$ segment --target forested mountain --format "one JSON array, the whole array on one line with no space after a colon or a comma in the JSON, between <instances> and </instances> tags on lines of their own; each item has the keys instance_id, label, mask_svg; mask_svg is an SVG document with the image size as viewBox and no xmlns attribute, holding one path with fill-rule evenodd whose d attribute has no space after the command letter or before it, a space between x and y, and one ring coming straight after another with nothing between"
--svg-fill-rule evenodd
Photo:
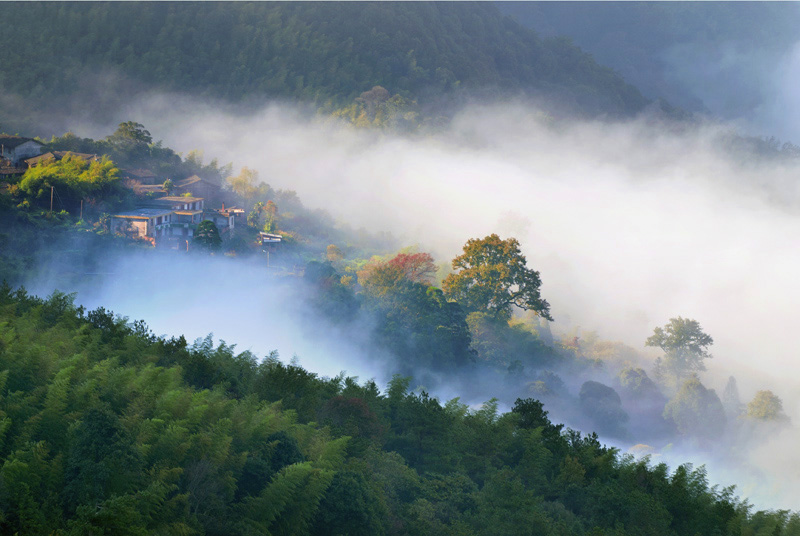
<instances>
[{"instance_id":1,"label":"forested mountain","mask_svg":"<svg viewBox=\"0 0 800 536\"><path fill-rule=\"evenodd\" d=\"M47 151L79 152L23 169L7 165L0 187L0 534L419 535L800 535L800 513L754 510L747 495L761 507L793 508L789 466L771 446L794 445L795 429L780 397L764 386L739 388L733 375L722 392L715 376L703 375L715 340L691 317L662 318L646 341L612 342L568 319L569 307L592 309L592 290L578 272L598 273L615 294L600 301L604 316L620 324L645 323L610 306L641 288L625 270L622 228L640 227L650 233L637 257L656 247L683 259L688 232L673 236L639 212L692 207L659 194L655 204L603 195L602 185L683 184L674 177L733 176L719 190L739 180L735 165L745 162L765 178L795 164L800 147L726 132L672 147L666 132L691 130L699 124L653 120L650 106L680 112L652 101L565 38L541 37L490 3L395 2L8 3L1 18L0 129L40 137ZM218 188L221 209L237 209L224 234L208 219L176 247L112 226L114 214L144 207L194 173ZM276 161L263 173L167 148L136 121L148 99L179 104L163 116L160 129L183 113L217 120L169 124L171 144L226 139L207 148L228 159ZM324 193L321 206L350 218L358 204L373 212L396 212L423 244L392 239L392 223L343 221L300 201L313 191ZM684 9L635 4L633 10L595 12L611 28L616 12L631 31L622 58L647 37L635 22ZM478 233L451 262L421 250L438 241L446 226L456 233ZM555 257L567 298L547 286L558 274L528 265L520 241L483 228L494 225L527 236L535 265ZM124 297L143 304L153 329L105 309L131 315ZM683 465L687 451L739 472ZM291 109L310 129L260 113L264 109ZM215 340L233 324L251 352ZM125 121L103 138L84 138L87 118L96 133L122 114ZM704 143L736 158L723 168L705 154ZM626 217L610 233L594 206ZM676 295L682 271L656 283ZM569 252L580 233L593 260ZM152 172L152 185L126 177L125 170ZM765 501L752 486L754 480L777 491ZM699 28L713 24L712 12L697 8ZM283 362L274 347L316 368ZM663 23L688 35L680 16ZM389 153L421 165L393 174L403 163ZM780 470L751 462L774 457ZM486 120L497 113L513 114L509 122ZM482 150L501 138L514 146ZM739 481L741 491L709 483ZM685 158L689 167L670 168L668 161ZM611 258L614 275L594 261ZM208 128L211 137L179 139ZM636 164L614 167L632 153ZM298 138L300 152L280 138ZM548 127L517 130L541 120ZM573 220L579 233L561 232ZM158 315L178 321L164 328ZM682 313L692 305L668 303Z\"/></svg>"},{"instance_id":2,"label":"forested mountain","mask_svg":"<svg viewBox=\"0 0 800 536\"><path fill-rule=\"evenodd\" d=\"M648 102L639 91L564 39L542 39L486 3L367 2L349 3L302 2L294 3L19 3L6 4L0 26L0 45L7 54L0 67L0 84L5 112L27 104L29 110L40 111L68 103L74 109L100 113L140 90L157 89L221 98L233 102L271 98L291 98L329 108L348 104L363 92L379 84L395 94L429 104L456 99L465 92L495 97L519 94L544 95L571 109L591 114L630 115L642 109Z\"/></svg>"},{"instance_id":3,"label":"forested mountain","mask_svg":"<svg viewBox=\"0 0 800 536\"><path fill-rule=\"evenodd\" d=\"M87 311L59 292L44 301L3 285L0 291L0 530L4 534L180 534L391 535L395 534L500 535L593 535L800 534L800 517L782 512L756 512L726 491L709 487L703 470L682 466L675 470L626 457L600 444L595 435L585 436L552 423L538 401L518 399L511 412L499 415L495 400L474 411L455 399L444 404L424 393L408 392L408 380L397 376L383 392L372 380L362 384L347 377L323 378L271 355L260 363L249 351L237 354L229 346L154 337L143 322L128 323L102 308Z\"/></svg>"},{"instance_id":4,"label":"forested mountain","mask_svg":"<svg viewBox=\"0 0 800 536\"><path fill-rule=\"evenodd\" d=\"M777 87L781 78L794 70L793 50L797 41L797 26L800 21L800 5L793 2L499 2L498 9L545 36L566 36L604 65L612 67L650 98L661 97L687 110L711 112L716 116L731 119L747 118L756 121L771 108L770 101L775 101L786 88ZM774 116L771 134L787 135L776 131Z\"/></svg>"}]
</instances>

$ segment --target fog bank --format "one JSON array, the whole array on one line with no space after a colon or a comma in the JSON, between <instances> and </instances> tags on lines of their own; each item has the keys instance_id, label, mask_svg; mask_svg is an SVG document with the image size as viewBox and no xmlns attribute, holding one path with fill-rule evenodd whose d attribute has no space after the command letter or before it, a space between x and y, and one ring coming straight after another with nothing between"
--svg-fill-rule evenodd
<instances>
[{"instance_id":1,"label":"fog bank","mask_svg":"<svg viewBox=\"0 0 800 536\"><path fill-rule=\"evenodd\" d=\"M794 282L800 267L800 250L794 246L799 230L797 168L789 164L743 162L721 146L727 126L666 124L648 117L622 123L563 121L523 104L472 107L462 112L445 130L434 134L402 137L305 117L291 108L271 104L248 114L174 96L161 96L132 104L125 117L141 122L166 145L182 151L201 148L207 156L257 169L262 179L277 188L294 189L307 206L326 209L340 221L375 232L389 231L447 263L468 239L496 232L518 238L530 265L541 272L543 296L550 302L556 330L577 326L640 349L653 328L678 315L698 320L715 341L704 383L720 393L729 374L736 375L744 402L760 389L771 389L783 399L785 410L796 423L800 418L793 329L800 288ZM329 375L345 369L365 379L379 372L352 357L358 353L338 336L293 328L302 314L283 314L287 302L254 279L233 279L224 270L197 290L217 297L196 303L179 281L148 282L151 295L165 298L174 310L156 310L128 288L108 288L96 301L133 318L143 317L159 332L203 335L208 332L261 352L269 351L254 341L269 338L287 360L295 352L307 368ZM800 491L791 481L782 481L779 494L750 487L749 495L766 507L798 507L789 503ZM768 464L789 454L789 435L783 434L773 446L765 445L754 464L777 480L780 472ZM711 481L734 482L740 475L716 478L724 469L717 469ZM230 330L217 328L232 320Z\"/></svg>"}]
</instances>

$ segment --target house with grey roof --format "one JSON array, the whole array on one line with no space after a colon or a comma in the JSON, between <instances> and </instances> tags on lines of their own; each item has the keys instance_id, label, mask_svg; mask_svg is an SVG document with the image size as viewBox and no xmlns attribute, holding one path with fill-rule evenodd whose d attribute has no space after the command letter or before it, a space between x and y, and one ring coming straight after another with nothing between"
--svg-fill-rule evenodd
<instances>
[{"instance_id":1,"label":"house with grey roof","mask_svg":"<svg viewBox=\"0 0 800 536\"><path fill-rule=\"evenodd\" d=\"M0 135L0 159L5 159L10 161L12 165L17 166L25 159L40 155L44 149L44 144L34 139L25 137L5 135Z\"/></svg>"},{"instance_id":2,"label":"house with grey roof","mask_svg":"<svg viewBox=\"0 0 800 536\"><path fill-rule=\"evenodd\" d=\"M203 198L178 196L167 196L146 201L143 206L135 210L116 214L111 217L110 231L114 234L121 234L130 238L140 239L149 241L155 245L179 246L193 237L196 227L203 219L203 210L204 202Z\"/></svg>"},{"instance_id":3,"label":"house with grey roof","mask_svg":"<svg viewBox=\"0 0 800 536\"><path fill-rule=\"evenodd\" d=\"M192 195L204 198L209 205L216 206L222 201L222 189L220 185L216 183L200 177L196 174L191 176L174 182L175 192L182 195L188 193Z\"/></svg>"}]
</instances>

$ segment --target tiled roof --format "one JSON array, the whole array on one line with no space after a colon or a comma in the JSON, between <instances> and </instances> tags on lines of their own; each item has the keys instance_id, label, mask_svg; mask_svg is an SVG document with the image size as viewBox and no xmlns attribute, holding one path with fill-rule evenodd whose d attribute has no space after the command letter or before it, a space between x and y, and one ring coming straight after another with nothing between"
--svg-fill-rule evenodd
<instances>
[{"instance_id":1,"label":"tiled roof","mask_svg":"<svg viewBox=\"0 0 800 536\"><path fill-rule=\"evenodd\" d=\"M134 178L151 178L156 177L156 174L149 170L145 169L120 169L120 173L124 176Z\"/></svg>"},{"instance_id":2,"label":"tiled roof","mask_svg":"<svg viewBox=\"0 0 800 536\"><path fill-rule=\"evenodd\" d=\"M153 208L140 208L130 211L128 211L113 215L113 217L128 218L133 219L140 218L150 218L172 214L172 210L168 210Z\"/></svg>"},{"instance_id":3,"label":"tiled roof","mask_svg":"<svg viewBox=\"0 0 800 536\"><path fill-rule=\"evenodd\" d=\"M34 166L51 159L56 160L60 160L68 154L78 157L86 161L99 160L99 156L95 154L77 153L69 151L51 151L25 160L25 163L29 166Z\"/></svg>"},{"instance_id":4,"label":"tiled roof","mask_svg":"<svg viewBox=\"0 0 800 536\"><path fill-rule=\"evenodd\" d=\"M26 142L31 141L36 143L40 145L44 145L43 143L31 138L21 137L17 136L13 136L2 134L0 137L0 144L9 149L13 149L22 144Z\"/></svg>"},{"instance_id":5,"label":"tiled roof","mask_svg":"<svg viewBox=\"0 0 800 536\"><path fill-rule=\"evenodd\" d=\"M152 202L156 202L160 204L181 203L191 203L204 200L203 198L195 197L173 196L167 196L157 199L150 201Z\"/></svg>"},{"instance_id":6,"label":"tiled roof","mask_svg":"<svg viewBox=\"0 0 800 536\"><path fill-rule=\"evenodd\" d=\"M195 184L202 183L205 185L218 188L222 188L219 185L211 181L202 178L196 175L191 176L186 178L175 182L175 186L181 189L186 188Z\"/></svg>"}]
</instances>

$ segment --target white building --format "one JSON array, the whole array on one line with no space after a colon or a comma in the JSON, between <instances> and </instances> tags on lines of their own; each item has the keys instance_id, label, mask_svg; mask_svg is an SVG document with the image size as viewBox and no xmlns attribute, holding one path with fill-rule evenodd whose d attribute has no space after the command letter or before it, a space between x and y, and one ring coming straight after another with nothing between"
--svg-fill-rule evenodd
<instances>
[{"instance_id":1,"label":"white building","mask_svg":"<svg viewBox=\"0 0 800 536\"><path fill-rule=\"evenodd\" d=\"M0 135L0 158L9 160L13 165L17 165L23 160L37 156L43 152L44 144L34 139L16 136Z\"/></svg>"},{"instance_id":2,"label":"white building","mask_svg":"<svg viewBox=\"0 0 800 536\"><path fill-rule=\"evenodd\" d=\"M176 197L172 196L149 200L146 207L118 214L112 216L110 229L113 234L122 234L132 238L139 238L163 245L179 245L193 237L197 225L203 220L203 208L204 202L203 198L187 197Z\"/></svg>"},{"instance_id":3,"label":"white building","mask_svg":"<svg viewBox=\"0 0 800 536\"><path fill-rule=\"evenodd\" d=\"M141 208L131 211L129 211L111 216L110 231L114 234L122 234L131 238L135 238L147 240L155 243L156 239L166 235L174 216L172 210L153 208Z\"/></svg>"}]
</instances>

